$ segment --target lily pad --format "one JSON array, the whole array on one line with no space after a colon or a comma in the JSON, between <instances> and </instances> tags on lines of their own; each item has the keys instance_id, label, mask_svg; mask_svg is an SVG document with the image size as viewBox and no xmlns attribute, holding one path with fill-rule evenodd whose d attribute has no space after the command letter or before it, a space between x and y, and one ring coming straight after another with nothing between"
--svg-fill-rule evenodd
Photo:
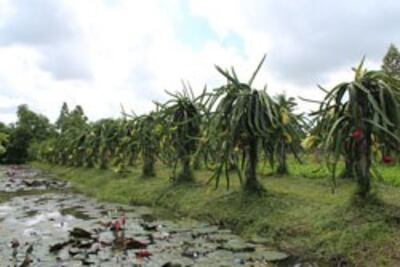
<instances>
[{"instance_id":1,"label":"lily pad","mask_svg":"<svg viewBox=\"0 0 400 267\"><path fill-rule=\"evenodd\" d=\"M255 251L255 246L244 241L245 240L237 239L233 239L224 244L219 248L224 249L234 252L251 252Z\"/></svg>"}]
</instances>

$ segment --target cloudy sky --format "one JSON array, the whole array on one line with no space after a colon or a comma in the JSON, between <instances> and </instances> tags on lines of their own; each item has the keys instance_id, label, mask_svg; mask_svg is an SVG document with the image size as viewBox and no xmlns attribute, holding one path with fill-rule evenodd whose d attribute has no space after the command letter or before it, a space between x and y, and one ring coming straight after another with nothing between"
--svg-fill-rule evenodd
<instances>
[{"instance_id":1,"label":"cloudy sky","mask_svg":"<svg viewBox=\"0 0 400 267\"><path fill-rule=\"evenodd\" d=\"M340 81L351 79L352 75L351 69L365 54L369 68L379 68L381 60L391 42L400 46L400 0L343 0L327 1L305 0L147 0L0 0L0 121L12 123L17 104L26 103L34 110L45 114L54 121L64 100L71 106L81 104L91 119L120 115L120 103L128 110L133 109L137 114L153 109L152 100L162 101L167 98L163 90L175 91L181 89L181 80L189 81L199 93L206 83L209 89L225 81L215 70L214 64L226 67L235 66L240 77L247 80L263 54L267 52L267 59L255 85L262 87L266 83L271 94L284 91L291 96L320 97L316 84L329 87ZM311 106L302 103L300 109L307 110Z\"/></svg>"}]
</instances>

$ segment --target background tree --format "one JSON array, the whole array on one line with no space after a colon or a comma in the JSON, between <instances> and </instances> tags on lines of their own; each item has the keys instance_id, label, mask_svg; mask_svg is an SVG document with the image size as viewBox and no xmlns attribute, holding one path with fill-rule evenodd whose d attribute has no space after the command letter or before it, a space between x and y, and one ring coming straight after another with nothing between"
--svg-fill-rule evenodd
<instances>
[{"instance_id":1,"label":"background tree","mask_svg":"<svg viewBox=\"0 0 400 267\"><path fill-rule=\"evenodd\" d=\"M397 48L394 44L391 44L383 60L383 63L382 68L387 74L392 75L398 78L400 78L400 53Z\"/></svg>"},{"instance_id":2,"label":"background tree","mask_svg":"<svg viewBox=\"0 0 400 267\"><path fill-rule=\"evenodd\" d=\"M66 118L65 121L65 127L66 129L75 128L84 128L86 125L88 121L88 119L84 112L83 108L79 105L77 105L69 114Z\"/></svg>"},{"instance_id":3,"label":"background tree","mask_svg":"<svg viewBox=\"0 0 400 267\"><path fill-rule=\"evenodd\" d=\"M4 124L0 122L0 163L2 160L2 154L3 156L6 152L6 150L8 142L9 136L9 132L8 127Z\"/></svg>"},{"instance_id":4,"label":"background tree","mask_svg":"<svg viewBox=\"0 0 400 267\"><path fill-rule=\"evenodd\" d=\"M29 137L29 141L33 140L36 141L40 141L44 140L50 136L54 135L54 128L49 121L44 115L38 114L30 110L27 105L20 105L17 111L17 115L18 121L17 119L16 127L21 129L26 132Z\"/></svg>"},{"instance_id":5,"label":"background tree","mask_svg":"<svg viewBox=\"0 0 400 267\"><path fill-rule=\"evenodd\" d=\"M66 102L64 102L61 109L60 114L55 124L57 129L62 133L63 132L66 130L66 126L67 126L66 122L69 116L69 110L68 106Z\"/></svg>"},{"instance_id":6,"label":"background tree","mask_svg":"<svg viewBox=\"0 0 400 267\"><path fill-rule=\"evenodd\" d=\"M6 149L7 150L3 157L3 161L7 163L24 163L28 158L28 150L31 144L43 141L52 136L54 136L55 132L54 128L46 117L40 114L38 114L30 110L27 105L20 105L17 110L17 122L10 127L9 134L9 140Z\"/></svg>"}]
</instances>

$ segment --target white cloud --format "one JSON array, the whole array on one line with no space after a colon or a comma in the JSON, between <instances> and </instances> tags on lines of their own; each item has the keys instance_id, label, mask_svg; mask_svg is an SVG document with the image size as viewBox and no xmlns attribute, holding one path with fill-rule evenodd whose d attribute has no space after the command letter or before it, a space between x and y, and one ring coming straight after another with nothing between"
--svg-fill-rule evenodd
<instances>
[{"instance_id":1,"label":"white cloud","mask_svg":"<svg viewBox=\"0 0 400 267\"><path fill-rule=\"evenodd\" d=\"M314 8L311 1L267 1L255 0L246 2L237 0L190 0L189 10L210 25L216 36L195 47L187 42L183 42L178 34L179 23L187 23L181 19L188 15L181 0L168 1L158 0L149 1L129 0L61 0L0 0L0 100L3 108L0 120L9 121L14 117L3 110L10 110L18 104L25 102L35 110L47 114L53 121L57 116L62 102L67 101L70 105L81 104L91 119L118 115L120 104L139 113L153 109L152 100L165 100L164 89L174 91L182 89L180 80L190 81L198 93L206 82L211 88L225 81L214 68L214 63L225 67L236 66L238 74L246 81L264 53L268 53L265 65L256 82L256 87L262 87L266 81L271 94L286 91L289 95L311 97L320 96L314 84L321 83L328 88L337 81L352 76L350 68L363 53L371 52L371 65L379 67L379 60L392 36L395 19L392 12L384 17L392 24L378 23L386 11L400 6L390 0L376 9L375 1L367 1L362 9L344 12L344 20L348 25L348 30L338 27L334 16L346 7L353 7L346 1L339 1L333 8L319 4ZM243 50L234 45L226 46L223 41L233 33L243 39ZM367 23L376 26L375 33L366 34L354 30L363 30ZM301 104L301 110L310 109L309 104ZM341 35L348 40L341 41ZM356 43L358 37L363 43ZM314 11L318 8L320 13Z\"/></svg>"}]
</instances>

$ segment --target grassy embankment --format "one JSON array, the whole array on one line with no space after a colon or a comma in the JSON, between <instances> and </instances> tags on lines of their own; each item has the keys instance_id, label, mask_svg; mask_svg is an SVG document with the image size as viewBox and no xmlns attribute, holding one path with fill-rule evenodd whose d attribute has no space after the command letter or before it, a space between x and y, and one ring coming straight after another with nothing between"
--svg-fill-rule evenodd
<instances>
[{"instance_id":1,"label":"grassy embankment","mask_svg":"<svg viewBox=\"0 0 400 267\"><path fill-rule=\"evenodd\" d=\"M313 163L302 165L291 162L291 175L283 177L265 175L270 170L265 165L258 175L267 192L264 197L247 196L240 193L237 179L232 183L229 192L223 184L216 191L212 185L205 185L211 173L207 171L196 171L196 184L174 186L170 181L171 170L163 166L157 166L157 177L146 179L140 177L140 169L132 169L129 175L122 178L107 170L59 167L40 163L32 163L34 167L53 172L61 178L70 181L73 187L79 191L101 200L121 203L154 206L175 215L181 215L204 220L230 228L247 238L262 240L267 244L301 257L326 261L343 258L358 266L400 266L400 252L398 248L400 244L400 188L395 187L400 184L400 167L381 167L385 182L374 182L374 189L377 197L362 205L353 199L355 187L353 182L338 179L336 190L333 195L327 170L323 168L318 171L320 165Z\"/></svg>"}]
</instances>

